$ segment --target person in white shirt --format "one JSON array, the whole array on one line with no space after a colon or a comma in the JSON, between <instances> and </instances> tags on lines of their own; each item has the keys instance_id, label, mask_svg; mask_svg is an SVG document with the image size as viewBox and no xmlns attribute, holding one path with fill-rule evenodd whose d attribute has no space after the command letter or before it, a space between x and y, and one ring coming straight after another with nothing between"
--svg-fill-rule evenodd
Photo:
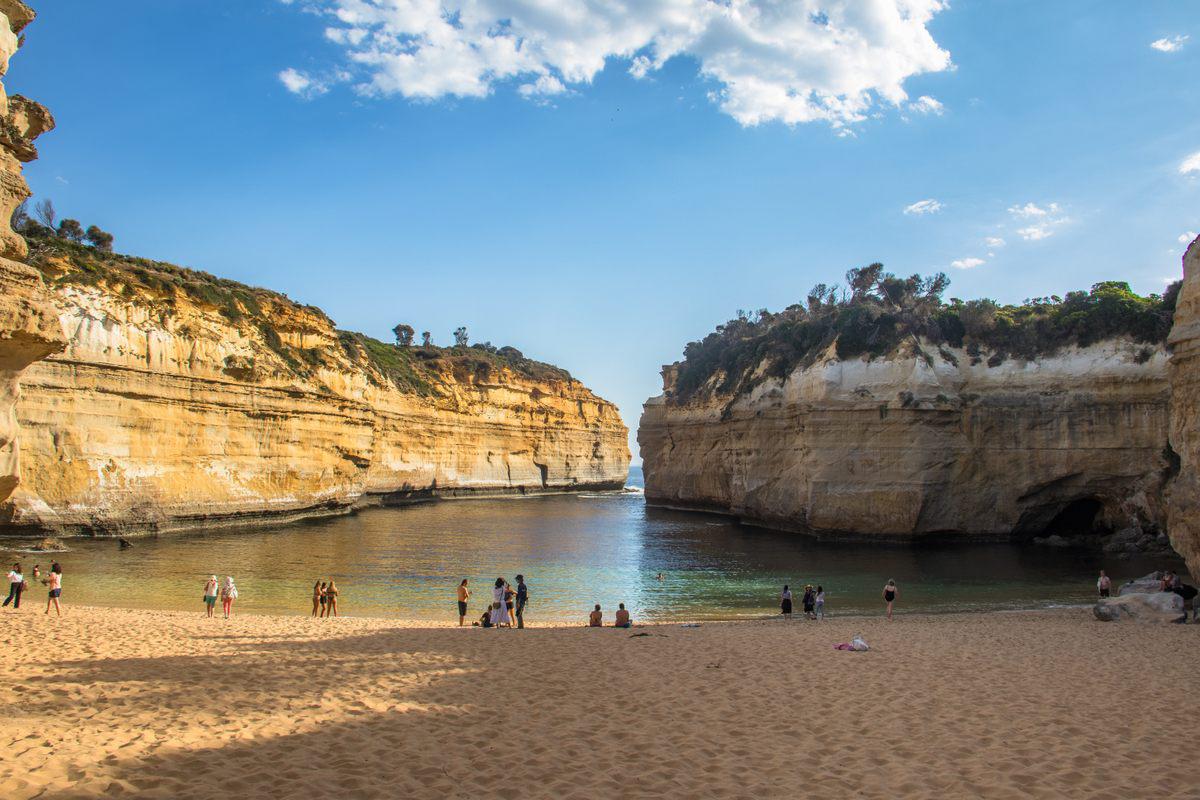
<instances>
[{"instance_id":1,"label":"person in white shirt","mask_svg":"<svg viewBox=\"0 0 1200 800\"><path fill-rule=\"evenodd\" d=\"M52 604L57 615L61 616L60 600L62 588L62 571L60 566L57 562L53 562L50 570L45 581L49 590L47 608L45 613L48 615Z\"/></svg>"},{"instance_id":2,"label":"person in white shirt","mask_svg":"<svg viewBox=\"0 0 1200 800\"><path fill-rule=\"evenodd\" d=\"M1097 588L1099 597L1104 598L1110 597L1111 589L1111 581L1104 570L1101 570L1097 582Z\"/></svg>"},{"instance_id":3,"label":"person in white shirt","mask_svg":"<svg viewBox=\"0 0 1200 800\"><path fill-rule=\"evenodd\" d=\"M21 595L25 587L24 577L21 571L21 565L18 563L14 563L12 569L7 575L10 585L9 593L7 597L3 602L3 606L7 607L12 601L14 609L19 609L20 603Z\"/></svg>"}]
</instances>

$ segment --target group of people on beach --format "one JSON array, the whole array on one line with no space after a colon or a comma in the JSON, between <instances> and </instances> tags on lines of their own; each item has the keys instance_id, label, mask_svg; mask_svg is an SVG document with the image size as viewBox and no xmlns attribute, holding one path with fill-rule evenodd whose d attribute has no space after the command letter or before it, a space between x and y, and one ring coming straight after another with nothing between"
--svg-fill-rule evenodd
<instances>
[{"instance_id":1,"label":"group of people on beach","mask_svg":"<svg viewBox=\"0 0 1200 800\"><path fill-rule=\"evenodd\" d=\"M209 576L205 584L203 599L206 609L206 614L209 619L213 617L216 602L219 596L222 603L224 618L228 620L231 616L233 604L239 595L232 576L226 576L224 582L219 584L218 578L215 574Z\"/></svg>"},{"instance_id":2,"label":"group of people on beach","mask_svg":"<svg viewBox=\"0 0 1200 800\"><path fill-rule=\"evenodd\" d=\"M811 584L806 584L802 596L803 612L806 619L819 620L824 618L825 592L822 585L818 585L814 588ZM882 596L886 606L886 618L891 621L893 614L893 606L898 596L898 587L894 579L889 579L883 588ZM789 585L784 585L780 598L781 613L789 620L793 612L793 596Z\"/></svg>"},{"instance_id":3,"label":"group of people on beach","mask_svg":"<svg viewBox=\"0 0 1200 800\"><path fill-rule=\"evenodd\" d=\"M45 613L49 615L51 607L55 608L56 615L61 616L62 569L58 562L53 561L50 570L43 578L40 565L34 565L31 577L34 581L39 581L48 588L48 599ZM24 575L21 563L14 563L7 576L10 586L8 595L3 602L3 608L12 604L15 611L20 608L22 595L28 590L29 584Z\"/></svg>"},{"instance_id":4,"label":"group of people on beach","mask_svg":"<svg viewBox=\"0 0 1200 800\"><path fill-rule=\"evenodd\" d=\"M512 587L503 576L497 578L492 589L492 601L485 608L479 620L471 625L486 628L524 628L524 612L529 600L529 588L522 574L516 575L517 587ZM469 588L469 579L463 578L457 588L457 607L460 627L464 625L468 609L468 600L472 594Z\"/></svg>"},{"instance_id":5,"label":"group of people on beach","mask_svg":"<svg viewBox=\"0 0 1200 800\"><path fill-rule=\"evenodd\" d=\"M322 618L338 616L338 609L337 605L339 592L332 577L327 581L318 581L314 583L312 599L313 604L312 611L312 616Z\"/></svg>"}]
</instances>

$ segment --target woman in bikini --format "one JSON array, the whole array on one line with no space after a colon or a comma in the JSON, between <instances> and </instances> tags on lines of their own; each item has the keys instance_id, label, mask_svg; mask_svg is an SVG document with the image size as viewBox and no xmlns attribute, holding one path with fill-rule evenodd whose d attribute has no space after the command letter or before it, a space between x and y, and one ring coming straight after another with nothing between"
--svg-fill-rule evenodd
<instances>
[{"instance_id":1,"label":"woman in bikini","mask_svg":"<svg viewBox=\"0 0 1200 800\"><path fill-rule=\"evenodd\" d=\"M883 590L883 599L885 600L887 609L887 619L892 620L893 604L898 595L898 588L893 578L889 579Z\"/></svg>"},{"instance_id":2,"label":"woman in bikini","mask_svg":"<svg viewBox=\"0 0 1200 800\"><path fill-rule=\"evenodd\" d=\"M320 608L323 604L322 584L319 580L314 583L312 598L313 603L312 614L313 617L317 617L319 613Z\"/></svg>"},{"instance_id":3,"label":"woman in bikini","mask_svg":"<svg viewBox=\"0 0 1200 800\"><path fill-rule=\"evenodd\" d=\"M327 607L326 614L327 617L338 615L337 608L337 599L339 593L332 578L330 578L326 587L325 594Z\"/></svg>"}]
</instances>

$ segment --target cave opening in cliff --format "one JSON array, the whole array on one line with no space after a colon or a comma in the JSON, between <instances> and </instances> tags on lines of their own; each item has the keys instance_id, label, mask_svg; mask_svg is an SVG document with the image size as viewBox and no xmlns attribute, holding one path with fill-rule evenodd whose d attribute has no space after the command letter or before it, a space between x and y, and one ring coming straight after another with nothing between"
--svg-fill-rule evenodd
<instances>
[{"instance_id":1,"label":"cave opening in cliff","mask_svg":"<svg viewBox=\"0 0 1200 800\"><path fill-rule=\"evenodd\" d=\"M1046 527L1044 533L1048 535L1056 534L1065 538L1069 538L1094 535L1101 532L1097 525L1097 517L1102 508L1102 502L1092 496L1071 501L1056 514Z\"/></svg>"}]
</instances>

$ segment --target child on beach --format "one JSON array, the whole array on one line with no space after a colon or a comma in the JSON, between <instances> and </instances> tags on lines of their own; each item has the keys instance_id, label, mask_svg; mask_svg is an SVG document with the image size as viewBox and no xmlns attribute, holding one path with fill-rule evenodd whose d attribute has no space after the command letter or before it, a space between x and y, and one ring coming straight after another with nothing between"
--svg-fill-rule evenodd
<instances>
[{"instance_id":1,"label":"child on beach","mask_svg":"<svg viewBox=\"0 0 1200 800\"><path fill-rule=\"evenodd\" d=\"M61 567L57 562L53 562L49 573L45 581L49 590L47 608L45 613L48 615L52 604L57 615L61 616L60 598L62 589L62 571Z\"/></svg>"},{"instance_id":2,"label":"child on beach","mask_svg":"<svg viewBox=\"0 0 1200 800\"><path fill-rule=\"evenodd\" d=\"M214 610L218 593L218 580L216 574L210 576L205 585L203 598L206 608L206 614L208 618L214 617Z\"/></svg>"},{"instance_id":3,"label":"child on beach","mask_svg":"<svg viewBox=\"0 0 1200 800\"><path fill-rule=\"evenodd\" d=\"M235 585L232 576L227 576L221 590L221 594L224 616L226 619L230 619L233 602L238 598L238 592Z\"/></svg>"},{"instance_id":4,"label":"child on beach","mask_svg":"<svg viewBox=\"0 0 1200 800\"><path fill-rule=\"evenodd\" d=\"M824 614L825 594L822 586L818 585L816 590L815 601L815 610L814 619L824 619Z\"/></svg>"},{"instance_id":5,"label":"child on beach","mask_svg":"<svg viewBox=\"0 0 1200 800\"><path fill-rule=\"evenodd\" d=\"M1099 598L1106 598L1110 597L1111 589L1111 581L1104 570L1101 570L1097 582L1097 587Z\"/></svg>"}]
</instances>

